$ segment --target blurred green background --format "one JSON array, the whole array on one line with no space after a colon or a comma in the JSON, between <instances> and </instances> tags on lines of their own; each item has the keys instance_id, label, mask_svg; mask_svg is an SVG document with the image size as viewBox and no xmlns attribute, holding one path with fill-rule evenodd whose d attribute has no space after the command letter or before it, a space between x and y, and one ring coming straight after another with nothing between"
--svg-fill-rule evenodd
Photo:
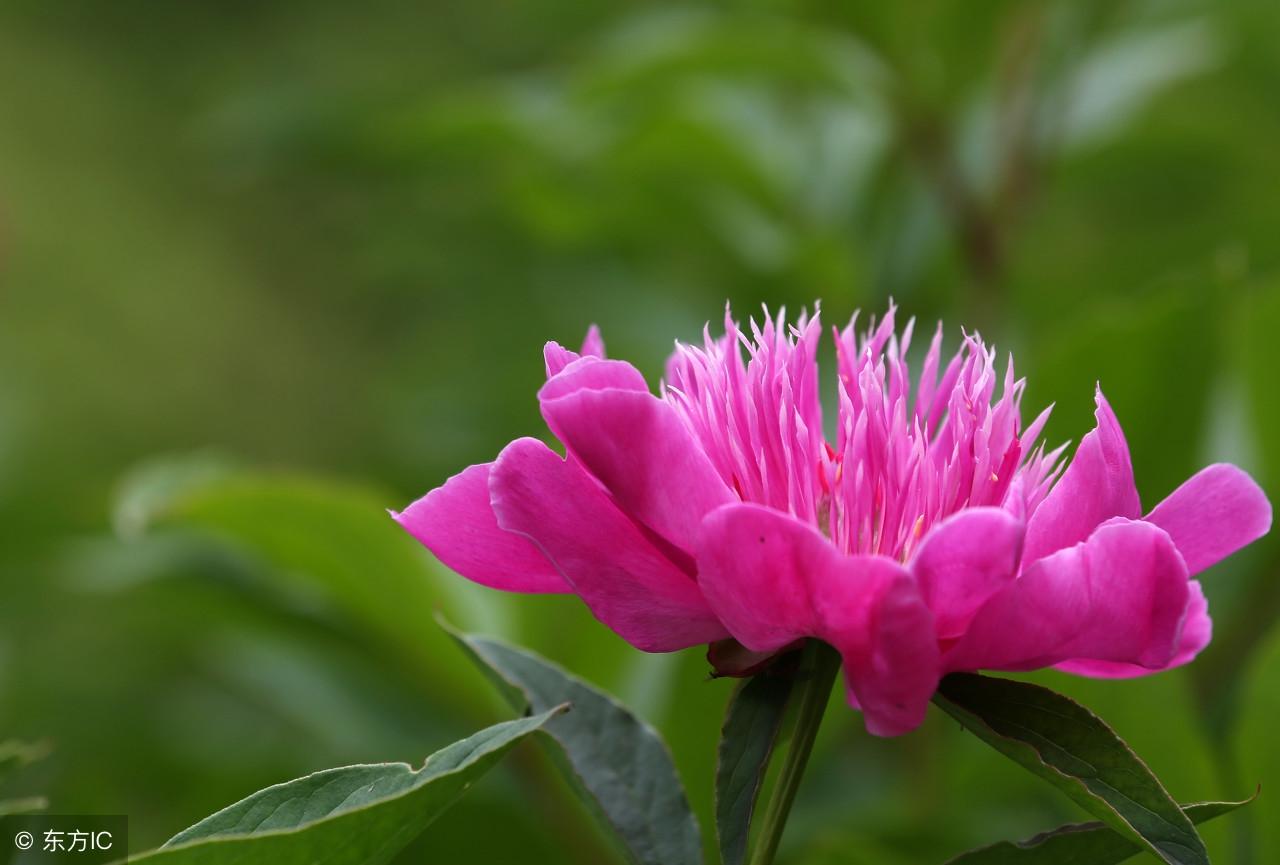
<instances>
[{"instance_id":1,"label":"blurred green background","mask_svg":"<svg viewBox=\"0 0 1280 865\"><path fill-rule=\"evenodd\" d=\"M142 850L252 790L320 768L358 761L411 760L508 713L432 621L432 613L529 645L623 697L668 736L709 843L713 748L730 683L710 680L700 652L643 657L596 624L573 598L514 598L480 590L445 572L384 516L519 434L544 435L535 404L544 339L574 344L598 321L613 355L634 360L655 382L672 338L692 339L732 301L738 312L821 301L828 324L896 302L926 325L943 317L953 347L964 324L1013 351L1029 383L1027 408L1057 402L1048 438L1078 440L1091 424L1093 382L1100 379L1127 430L1144 502L1152 505L1205 462L1234 460L1276 497L1280 475L1280 6L1273 2L578 3L113 2L8 0L0 17L0 736L50 740L53 755L6 784L0 794L47 793L56 812L129 813L132 847ZM1280 630L1280 544L1269 538L1205 576L1217 639L1192 668L1132 683L1041 677L1106 717L1184 801L1264 793L1248 810L1204 828L1217 863L1280 862ZM1081 815L1050 789L936 716L910 737L877 741L848 710L834 704L782 851L788 863L931 863L979 843L1030 834ZM436 824L402 861L596 863L614 856L531 749L521 751Z\"/></svg>"}]
</instances>

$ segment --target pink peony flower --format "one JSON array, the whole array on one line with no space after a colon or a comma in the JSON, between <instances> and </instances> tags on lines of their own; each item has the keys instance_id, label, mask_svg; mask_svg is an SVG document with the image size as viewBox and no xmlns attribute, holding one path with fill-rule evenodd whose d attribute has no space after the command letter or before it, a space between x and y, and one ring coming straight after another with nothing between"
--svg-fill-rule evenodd
<instances>
[{"instance_id":1,"label":"pink peony flower","mask_svg":"<svg viewBox=\"0 0 1280 865\"><path fill-rule=\"evenodd\" d=\"M834 445L824 435L816 356L820 333L817 316L788 325L781 314L743 332L726 312L726 334L699 347L678 344L657 397L634 366L608 358L593 327L579 355L550 342L545 351L548 380L538 394L543 416L569 456L563 458L536 438L516 439L491 463L469 467L395 517L448 566L477 583L514 592L575 592L601 621L642 651L666 652L732 637L758 659L812 637L831 643L843 657L848 698L875 735L898 735L918 726L941 676L951 671L1057 669L1091 677L1135 677L1187 663L1209 642L1212 627L1196 574L1269 531L1272 509L1259 487L1236 466L1217 464L1200 471L1144 516L1120 425L1099 389L1095 429L1085 436L1068 466L1037 442L1049 410L1023 428L1019 407L1023 386L1009 361L997 399L996 354L970 335L943 369L939 324L914 387L905 361L914 321L895 334L894 308L859 339L852 324L835 334L839 383Z\"/></svg>"}]
</instances>

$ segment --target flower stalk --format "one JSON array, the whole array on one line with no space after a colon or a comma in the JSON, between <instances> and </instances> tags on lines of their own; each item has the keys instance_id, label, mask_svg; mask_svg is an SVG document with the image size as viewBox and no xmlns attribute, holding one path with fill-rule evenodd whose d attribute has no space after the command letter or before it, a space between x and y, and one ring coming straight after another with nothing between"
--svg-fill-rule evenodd
<instances>
[{"instance_id":1,"label":"flower stalk","mask_svg":"<svg viewBox=\"0 0 1280 865\"><path fill-rule=\"evenodd\" d=\"M793 709L788 720L790 744L762 819L749 865L769 865L773 862L793 803L809 759L841 662L840 655L831 646L817 639L810 639L805 646L797 675L798 680L792 695Z\"/></svg>"}]
</instances>

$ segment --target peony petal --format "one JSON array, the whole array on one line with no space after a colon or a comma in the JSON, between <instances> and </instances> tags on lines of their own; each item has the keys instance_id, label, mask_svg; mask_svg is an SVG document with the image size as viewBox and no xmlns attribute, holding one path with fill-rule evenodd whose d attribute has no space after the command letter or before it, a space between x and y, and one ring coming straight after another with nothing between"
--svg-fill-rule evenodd
<instances>
[{"instance_id":1,"label":"peony petal","mask_svg":"<svg viewBox=\"0 0 1280 865\"><path fill-rule=\"evenodd\" d=\"M913 579L904 570L891 573L882 565L880 574L890 578L883 581L878 604L872 608L867 650L857 652L843 649L849 703L864 712L867 730L876 736L896 736L911 732L923 723L932 694L936 691L940 676L940 651L933 635L935 627L932 615L920 598Z\"/></svg>"},{"instance_id":2,"label":"peony petal","mask_svg":"<svg viewBox=\"0 0 1280 865\"><path fill-rule=\"evenodd\" d=\"M593 323L589 327L582 344L580 351L583 356L592 356L600 358L606 357L606 352L605 345L599 327Z\"/></svg>"},{"instance_id":3,"label":"peony petal","mask_svg":"<svg viewBox=\"0 0 1280 865\"><path fill-rule=\"evenodd\" d=\"M1099 388L1096 392L1096 428L1085 436L1062 477L1035 511L1028 524L1023 559L1027 564L1083 541L1103 522L1114 517L1137 519L1141 511L1127 445L1119 423Z\"/></svg>"},{"instance_id":4,"label":"peony petal","mask_svg":"<svg viewBox=\"0 0 1280 865\"><path fill-rule=\"evenodd\" d=\"M638 649L655 652L672 651L724 638L728 633L712 613L694 581L659 552L576 463L564 460L539 440L525 438L511 443L495 461L489 484L494 512L501 527L528 537L549 557L596 617Z\"/></svg>"},{"instance_id":5,"label":"peony petal","mask_svg":"<svg viewBox=\"0 0 1280 865\"><path fill-rule=\"evenodd\" d=\"M1272 511L1267 497L1249 475L1231 464L1216 464L1207 467L1190 478L1151 511L1146 520L1165 530L1173 540L1186 562L1189 573L1196 574L1266 534L1271 527Z\"/></svg>"},{"instance_id":6,"label":"peony petal","mask_svg":"<svg viewBox=\"0 0 1280 865\"><path fill-rule=\"evenodd\" d=\"M944 666L948 671L985 669L1030 670L1076 660L1122 662L1154 670L1167 666L1179 648L1180 630L1191 596L1185 565L1167 533L1142 521L1113 520L1095 531L1088 541L1035 562L977 613L964 637L944 656Z\"/></svg>"},{"instance_id":7,"label":"peony petal","mask_svg":"<svg viewBox=\"0 0 1280 865\"><path fill-rule=\"evenodd\" d=\"M944 639L962 636L978 608L1016 577L1024 530L1022 522L1003 508L981 507L963 510L930 530L909 563L922 597L934 615L938 637Z\"/></svg>"},{"instance_id":8,"label":"peony petal","mask_svg":"<svg viewBox=\"0 0 1280 865\"><path fill-rule=\"evenodd\" d=\"M702 517L717 506L736 500L671 406L646 392L613 388L601 390L583 389L551 399L546 394L573 372L573 367L586 361L585 357L547 384L542 395L542 410L547 422L572 455L610 492L621 509L685 552L693 552ZM615 362L595 361L601 365Z\"/></svg>"},{"instance_id":9,"label":"peony petal","mask_svg":"<svg viewBox=\"0 0 1280 865\"><path fill-rule=\"evenodd\" d=\"M699 582L708 601L733 636L751 652L776 652L802 637L815 636L824 630L815 607L828 587L841 588L831 573L839 553L818 531L782 512L752 504L730 504L711 513L704 522L697 557ZM858 609L866 605L851 585L840 591L840 601L829 599L827 605L834 605L852 596Z\"/></svg>"},{"instance_id":10,"label":"peony petal","mask_svg":"<svg viewBox=\"0 0 1280 865\"><path fill-rule=\"evenodd\" d=\"M1184 665L1194 659L1212 640L1212 622L1208 614L1208 605L1200 583L1194 580L1189 583L1190 597L1179 640L1177 652L1168 664L1155 670L1137 665L1113 662L1080 660L1070 661L1055 665L1055 669L1077 675L1095 678L1129 678L1146 675Z\"/></svg>"},{"instance_id":11,"label":"peony petal","mask_svg":"<svg viewBox=\"0 0 1280 865\"><path fill-rule=\"evenodd\" d=\"M500 528L491 507L488 482L492 464L472 465L400 512L391 514L412 536L429 549L448 567L472 581L501 590L534 593L568 592L569 588L551 562L525 538Z\"/></svg>"},{"instance_id":12,"label":"peony petal","mask_svg":"<svg viewBox=\"0 0 1280 865\"><path fill-rule=\"evenodd\" d=\"M580 354L564 347L559 342L549 341L544 346L543 355L547 378L550 379L559 374L570 363L580 358Z\"/></svg>"},{"instance_id":13,"label":"peony petal","mask_svg":"<svg viewBox=\"0 0 1280 865\"><path fill-rule=\"evenodd\" d=\"M920 598L910 574L892 559L876 556L843 556L814 528L782 512L753 504L731 504L715 511L706 518L698 550L699 581L710 604L735 638L751 651L772 653L805 636L826 640L842 654L850 703L863 709L868 730L877 735L899 735L920 725L938 680L938 653L931 615Z\"/></svg>"},{"instance_id":14,"label":"peony petal","mask_svg":"<svg viewBox=\"0 0 1280 865\"><path fill-rule=\"evenodd\" d=\"M539 392L540 402L564 396L580 390L599 390L612 388L630 391L648 392L648 386L642 374L632 365L624 361L608 360L592 357L578 357L564 365L559 372L550 377Z\"/></svg>"},{"instance_id":15,"label":"peony petal","mask_svg":"<svg viewBox=\"0 0 1280 865\"><path fill-rule=\"evenodd\" d=\"M547 342L544 347L544 360L548 379L557 375L572 362L584 356L599 358L605 358L605 347L599 328L593 323L589 328L583 342L580 352L575 352L554 341Z\"/></svg>"},{"instance_id":16,"label":"peony petal","mask_svg":"<svg viewBox=\"0 0 1280 865\"><path fill-rule=\"evenodd\" d=\"M1168 667L1180 666L1191 661L1211 642L1213 630L1212 621L1208 611L1208 603L1201 584L1197 579L1189 582L1190 597L1183 623L1177 651Z\"/></svg>"}]
</instances>

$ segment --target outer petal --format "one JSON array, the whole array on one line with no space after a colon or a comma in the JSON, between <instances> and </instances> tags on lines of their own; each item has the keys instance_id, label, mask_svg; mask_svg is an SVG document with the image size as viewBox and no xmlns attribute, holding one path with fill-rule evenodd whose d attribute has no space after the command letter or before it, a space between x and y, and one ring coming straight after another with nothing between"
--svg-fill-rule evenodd
<instances>
[{"instance_id":1,"label":"outer petal","mask_svg":"<svg viewBox=\"0 0 1280 865\"><path fill-rule=\"evenodd\" d=\"M983 604L1016 577L1021 551L1024 527L1022 522L1003 508L981 507L964 510L940 523L929 532L915 554L910 564L922 597L933 613L939 638L948 639L962 635L976 612Z\"/></svg>"},{"instance_id":2,"label":"outer petal","mask_svg":"<svg viewBox=\"0 0 1280 865\"><path fill-rule=\"evenodd\" d=\"M868 732L880 736L896 736L912 731L922 723L940 677L940 659L932 615L920 598L912 577L890 560L876 556L845 559L846 580L861 569L875 600L868 606L866 619L828 620L829 639L841 652L845 664L848 702L864 712Z\"/></svg>"},{"instance_id":3,"label":"outer petal","mask_svg":"<svg viewBox=\"0 0 1280 865\"><path fill-rule=\"evenodd\" d=\"M946 670L1027 670L1078 660L1119 662L1156 670L1168 665L1178 650L1183 619L1191 597L1185 565L1168 535L1149 523L1117 520L1100 527L1087 541L1036 562L977 613L964 637L943 657Z\"/></svg>"},{"instance_id":4,"label":"outer petal","mask_svg":"<svg viewBox=\"0 0 1280 865\"><path fill-rule=\"evenodd\" d=\"M1200 583L1194 580L1189 583L1190 597L1180 636L1177 652L1167 665L1156 670L1136 665L1114 662L1077 660L1055 665L1056 669L1073 674L1095 678L1129 678L1146 675L1184 665L1194 659L1210 642L1212 635L1212 622L1208 614L1208 605Z\"/></svg>"},{"instance_id":5,"label":"outer petal","mask_svg":"<svg viewBox=\"0 0 1280 865\"><path fill-rule=\"evenodd\" d=\"M563 396L555 396L563 378L570 375L573 365L546 385L541 393L543 417L570 452L611 494L623 510L684 551L692 553L703 516L716 507L736 499L670 405L646 392L617 389L580 389Z\"/></svg>"},{"instance_id":6,"label":"outer petal","mask_svg":"<svg viewBox=\"0 0 1280 865\"><path fill-rule=\"evenodd\" d=\"M548 341L544 346L543 354L547 378L552 378L560 373L570 363L582 356L578 353L566 348L556 341Z\"/></svg>"},{"instance_id":7,"label":"outer petal","mask_svg":"<svg viewBox=\"0 0 1280 865\"><path fill-rule=\"evenodd\" d=\"M898 735L920 725L938 680L938 652L930 613L918 595L911 575L893 560L876 556L844 557L814 529L782 512L752 504L732 504L718 509L706 518L698 552L699 578L704 594L729 630L748 650L772 652L802 637L817 637L833 645L843 657L850 702L864 710L868 730L877 735Z\"/></svg>"},{"instance_id":8,"label":"outer petal","mask_svg":"<svg viewBox=\"0 0 1280 865\"><path fill-rule=\"evenodd\" d=\"M605 358L605 346L598 327L593 323L589 328L583 342L580 352L575 352L562 346L554 341L547 342L544 347L544 359L548 379L558 374L571 362L585 356L600 358Z\"/></svg>"},{"instance_id":9,"label":"outer petal","mask_svg":"<svg viewBox=\"0 0 1280 865\"><path fill-rule=\"evenodd\" d=\"M1200 581L1192 580L1189 584L1190 598L1185 615L1177 652L1168 667L1180 666L1193 660L1211 641L1213 630L1212 621L1208 612L1208 604Z\"/></svg>"},{"instance_id":10,"label":"outer petal","mask_svg":"<svg viewBox=\"0 0 1280 865\"><path fill-rule=\"evenodd\" d=\"M589 327L582 344L580 351L583 356L592 356L602 358L606 357L605 344L598 326L593 323Z\"/></svg>"},{"instance_id":11,"label":"outer petal","mask_svg":"<svg viewBox=\"0 0 1280 865\"><path fill-rule=\"evenodd\" d=\"M642 374L632 365L624 361L608 360L592 357L580 357L566 363L558 373L550 377L539 392L540 402L567 395L583 389L598 390L610 388L648 393L648 386Z\"/></svg>"},{"instance_id":12,"label":"outer petal","mask_svg":"<svg viewBox=\"0 0 1280 865\"><path fill-rule=\"evenodd\" d=\"M819 635L825 631L817 606L823 592L832 589L859 611L868 603L855 580L844 587L834 572L839 555L835 548L813 528L781 512L754 504L733 504L715 511L705 519L697 557L700 584L705 596L733 636L750 651L774 652L803 637ZM839 599L824 600L823 609L838 607Z\"/></svg>"},{"instance_id":13,"label":"outer petal","mask_svg":"<svg viewBox=\"0 0 1280 865\"><path fill-rule=\"evenodd\" d=\"M399 513L391 514L408 532L429 549L447 566L470 580L500 590L536 593L568 592L569 588L551 562L526 538L500 528L491 507L488 482L492 464L479 464L468 468Z\"/></svg>"},{"instance_id":14,"label":"outer petal","mask_svg":"<svg viewBox=\"0 0 1280 865\"><path fill-rule=\"evenodd\" d=\"M1191 574L1196 574L1266 534L1271 526L1272 508L1264 493L1247 473L1230 464L1216 464L1207 467L1190 478L1154 509L1146 519L1165 530L1173 540L1183 557Z\"/></svg>"},{"instance_id":15,"label":"outer petal","mask_svg":"<svg viewBox=\"0 0 1280 865\"><path fill-rule=\"evenodd\" d=\"M579 466L558 456L539 440L521 438L507 447L495 462L489 485L495 514L501 527L528 537L554 562L566 580L599 619L638 649L657 652L671 651L724 638L728 634L703 599L696 583L658 551Z\"/></svg>"},{"instance_id":16,"label":"outer petal","mask_svg":"<svg viewBox=\"0 0 1280 865\"><path fill-rule=\"evenodd\" d=\"M1099 388L1095 394L1097 427L1085 436L1062 477L1033 514L1028 524L1023 560L1029 563L1085 540L1103 522L1114 517L1137 519L1141 512L1128 449L1119 423Z\"/></svg>"}]
</instances>

